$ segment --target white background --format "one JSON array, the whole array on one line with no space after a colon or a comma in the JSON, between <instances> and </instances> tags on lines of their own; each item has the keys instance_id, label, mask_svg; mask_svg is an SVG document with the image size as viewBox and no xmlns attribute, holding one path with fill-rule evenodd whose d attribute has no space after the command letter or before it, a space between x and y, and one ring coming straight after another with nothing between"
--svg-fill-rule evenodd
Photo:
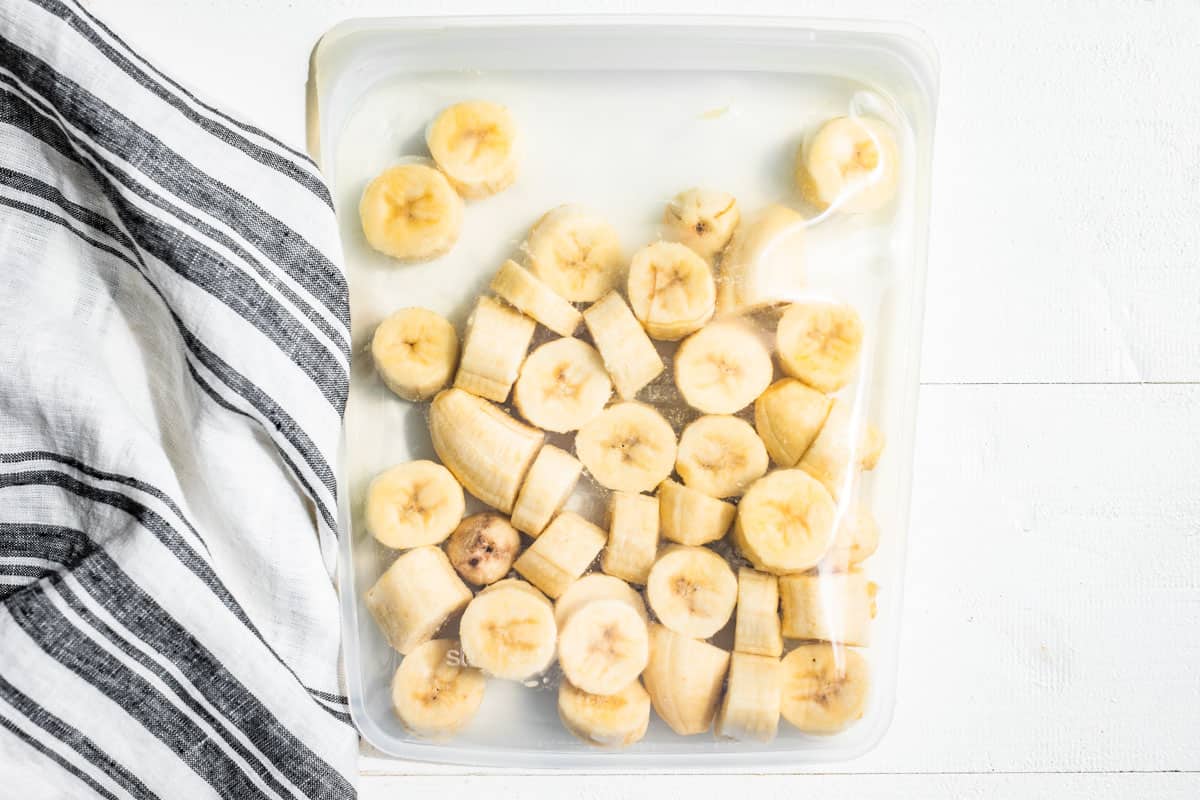
<instances>
[{"instance_id":1,"label":"white background","mask_svg":"<svg viewBox=\"0 0 1200 800\"><path fill-rule=\"evenodd\" d=\"M928 31L942 55L942 82L935 157L929 280L898 705L891 730L877 750L862 759L800 775L713 776L537 775L499 774L402 762L363 754L363 798L468 796L609 798L666 794L680 797L1053 798L1200 796L1200 90L1200 6L1199 2L994 0L947 2L707 0L504 2L504 14L548 11L781 14L907 19ZM121 36L202 96L302 147L307 56L324 29L349 16L499 12L501 4L330 0L92 0L92 5Z\"/></svg>"}]
</instances>

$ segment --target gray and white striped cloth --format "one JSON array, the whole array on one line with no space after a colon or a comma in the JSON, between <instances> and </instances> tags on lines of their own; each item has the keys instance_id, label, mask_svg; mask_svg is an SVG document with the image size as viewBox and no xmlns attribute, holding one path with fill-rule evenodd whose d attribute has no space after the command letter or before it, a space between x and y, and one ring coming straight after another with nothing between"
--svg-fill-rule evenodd
<instances>
[{"instance_id":1,"label":"gray and white striped cloth","mask_svg":"<svg viewBox=\"0 0 1200 800\"><path fill-rule=\"evenodd\" d=\"M315 165L301 153L205 104L138 56L75 0L0 0L0 796L27 798L352 798L357 740L339 684L339 631L334 580L336 529L333 467L348 381L348 305L330 196Z\"/></svg>"}]
</instances>

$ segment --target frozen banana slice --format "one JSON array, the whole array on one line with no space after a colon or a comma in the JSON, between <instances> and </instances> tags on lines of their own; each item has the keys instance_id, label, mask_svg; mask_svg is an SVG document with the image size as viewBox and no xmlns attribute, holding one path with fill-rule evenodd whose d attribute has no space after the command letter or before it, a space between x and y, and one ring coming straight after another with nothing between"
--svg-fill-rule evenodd
<instances>
[{"instance_id":1,"label":"frozen banana slice","mask_svg":"<svg viewBox=\"0 0 1200 800\"><path fill-rule=\"evenodd\" d=\"M447 619L471 601L471 592L455 572L447 556L438 547L426 546L411 550L398 557L366 594L366 604L390 645L401 653L407 655L431 638Z\"/></svg>"},{"instance_id":2,"label":"frozen banana slice","mask_svg":"<svg viewBox=\"0 0 1200 800\"><path fill-rule=\"evenodd\" d=\"M547 443L542 447L529 470L512 511L512 524L519 530L536 539L569 498L582 472L582 464L568 453Z\"/></svg>"},{"instance_id":3,"label":"frozen banana slice","mask_svg":"<svg viewBox=\"0 0 1200 800\"><path fill-rule=\"evenodd\" d=\"M838 117L824 124L799 150L796 161L796 182L805 198L818 207L823 209L836 203L838 210L848 213L863 213L877 210L887 205L895 195L899 176L899 151L894 132L887 124L877 119L865 117Z\"/></svg>"},{"instance_id":4,"label":"frozen banana slice","mask_svg":"<svg viewBox=\"0 0 1200 800\"><path fill-rule=\"evenodd\" d=\"M463 201L442 173L430 167L415 163L395 166L386 170L368 184L359 204L359 209L363 232L371 248L402 261L429 261L450 251L457 241L464 211Z\"/></svg>"},{"instance_id":5,"label":"frozen banana slice","mask_svg":"<svg viewBox=\"0 0 1200 800\"><path fill-rule=\"evenodd\" d=\"M782 315L777 328L776 341L780 364L785 373L822 392L831 393L843 387L853 379L857 369L863 338L863 324L857 312L850 305L810 301L792 303Z\"/></svg>"},{"instance_id":6,"label":"frozen banana slice","mask_svg":"<svg viewBox=\"0 0 1200 800\"><path fill-rule=\"evenodd\" d=\"M657 498L634 493L616 491L611 494L609 509L610 526L608 542L601 559L601 569L607 574L638 585L644 585L657 555L659 536L659 503Z\"/></svg>"},{"instance_id":7,"label":"frozen banana slice","mask_svg":"<svg viewBox=\"0 0 1200 800\"><path fill-rule=\"evenodd\" d=\"M404 399L416 402L429 399L446 385L454 371L458 361L459 343L456 331L448 321L431 311L421 308L407 308L396 312L383 321L376 329L371 342L372 359L383 382L393 392Z\"/></svg>"},{"instance_id":8,"label":"frozen banana slice","mask_svg":"<svg viewBox=\"0 0 1200 800\"><path fill-rule=\"evenodd\" d=\"M862 420L855 420L852 404L842 399L835 399L822 427L798 464L801 469L822 483L834 498L840 498L852 483L858 469L872 470L881 456L884 445L883 435L877 428Z\"/></svg>"},{"instance_id":9,"label":"frozen banana slice","mask_svg":"<svg viewBox=\"0 0 1200 800\"><path fill-rule=\"evenodd\" d=\"M667 204L663 219L666 237L685 245L710 262L725 249L740 222L740 214L736 198L729 193L698 188L693 188L679 193Z\"/></svg>"},{"instance_id":10,"label":"frozen banana slice","mask_svg":"<svg viewBox=\"0 0 1200 800\"><path fill-rule=\"evenodd\" d=\"M540 674L549 667L554 658L557 633L551 604L538 590L521 580L507 579L488 586L471 600L459 623L463 650L469 664L497 678L522 681Z\"/></svg>"},{"instance_id":11,"label":"frozen banana slice","mask_svg":"<svg viewBox=\"0 0 1200 800\"><path fill-rule=\"evenodd\" d=\"M750 485L766 473L768 466L768 454L763 442L750 424L736 417L725 415L706 415L695 420L684 429L680 438L676 461L676 470L688 487L716 498L741 496Z\"/></svg>"},{"instance_id":12,"label":"frozen banana slice","mask_svg":"<svg viewBox=\"0 0 1200 800\"><path fill-rule=\"evenodd\" d=\"M604 546L606 536L602 530L577 514L568 511L560 513L525 552L514 562L514 569L551 598L559 598L570 584L581 576L588 568Z\"/></svg>"},{"instance_id":13,"label":"frozen banana slice","mask_svg":"<svg viewBox=\"0 0 1200 800\"><path fill-rule=\"evenodd\" d=\"M715 285L711 267L691 249L679 243L660 241L642 248L632 258L628 277L627 292L633 313L652 338L671 341L680 339L704 326L713 316L715 305Z\"/></svg>"},{"instance_id":14,"label":"frozen banana slice","mask_svg":"<svg viewBox=\"0 0 1200 800\"><path fill-rule=\"evenodd\" d=\"M675 543L697 546L716 541L724 537L735 518L737 508L732 504L715 498L668 479L659 485L658 494L660 513L660 528L663 538Z\"/></svg>"},{"instance_id":15,"label":"frozen banana slice","mask_svg":"<svg viewBox=\"0 0 1200 800\"><path fill-rule=\"evenodd\" d=\"M609 407L580 429L576 437L576 453L592 476L604 487L619 491L634 492L651 491L672 472L676 455L676 443L674 431L662 415L650 406L634 402L622 402Z\"/></svg>"},{"instance_id":16,"label":"frozen banana slice","mask_svg":"<svg viewBox=\"0 0 1200 800\"><path fill-rule=\"evenodd\" d=\"M580 206L564 205L547 212L531 229L526 244L532 272L566 300L573 302L593 302L618 285L625 264L624 256L616 230L598 214Z\"/></svg>"},{"instance_id":17,"label":"frozen banana slice","mask_svg":"<svg viewBox=\"0 0 1200 800\"><path fill-rule=\"evenodd\" d=\"M558 713L565 728L586 743L602 747L624 747L634 744L644 736L649 723L650 697L639 681L632 681L618 692L603 696L590 694L564 680L559 686Z\"/></svg>"},{"instance_id":18,"label":"frozen banana slice","mask_svg":"<svg viewBox=\"0 0 1200 800\"><path fill-rule=\"evenodd\" d=\"M816 565L830 548L834 540L836 511L835 503L823 486L800 469L774 471L752 485L739 504L734 531L735 540L740 550L758 569L776 574L783 574L806 570Z\"/></svg>"},{"instance_id":19,"label":"frozen banana slice","mask_svg":"<svg viewBox=\"0 0 1200 800\"><path fill-rule=\"evenodd\" d=\"M728 684L722 706L717 716L715 728L718 737L747 741L769 742L776 737L782 699L783 674L779 658L735 652L731 656Z\"/></svg>"},{"instance_id":20,"label":"frozen banana slice","mask_svg":"<svg viewBox=\"0 0 1200 800\"><path fill-rule=\"evenodd\" d=\"M561 433L576 430L600 414L611 397L613 387L599 353L583 341L573 338L560 338L542 345L531 353L522 367L514 392L514 404L525 419L542 429Z\"/></svg>"},{"instance_id":21,"label":"frozen banana slice","mask_svg":"<svg viewBox=\"0 0 1200 800\"><path fill-rule=\"evenodd\" d=\"M454 383L455 387L495 402L505 402L518 376L535 329L535 322L489 297L481 297L468 321L462 356Z\"/></svg>"},{"instance_id":22,"label":"frozen banana slice","mask_svg":"<svg viewBox=\"0 0 1200 800\"><path fill-rule=\"evenodd\" d=\"M622 399L633 400L640 390L663 371L664 365L652 342L618 292L610 292L583 312L583 318L617 390Z\"/></svg>"},{"instance_id":23,"label":"frozen banana slice","mask_svg":"<svg viewBox=\"0 0 1200 800\"><path fill-rule=\"evenodd\" d=\"M419 460L395 466L377 476L368 487L364 514L368 531L382 544L397 550L439 543L446 539L461 521L465 508L465 499L462 488L448 469L434 462Z\"/></svg>"},{"instance_id":24,"label":"frozen banana slice","mask_svg":"<svg viewBox=\"0 0 1200 800\"><path fill-rule=\"evenodd\" d=\"M779 607L778 577L742 566L738 573L738 596L735 626L735 651L779 658L783 648Z\"/></svg>"},{"instance_id":25,"label":"frozen banana slice","mask_svg":"<svg viewBox=\"0 0 1200 800\"><path fill-rule=\"evenodd\" d=\"M641 618L648 622L648 614L640 594L623 580L606 574L594 573L584 576L569 585L555 603L555 616L558 627L561 631L571 615L590 603L602 600L614 600L624 602L636 611Z\"/></svg>"},{"instance_id":26,"label":"frozen banana slice","mask_svg":"<svg viewBox=\"0 0 1200 800\"><path fill-rule=\"evenodd\" d=\"M799 645L783 659L782 717L803 732L813 734L834 734L846 728L864 715L870 690L869 669L866 661L858 651L825 643Z\"/></svg>"},{"instance_id":27,"label":"frozen banana slice","mask_svg":"<svg viewBox=\"0 0 1200 800\"><path fill-rule=\"evenodd\" d=\"M558 655L560 665L567 680L582 690L595 695L609 695L617 693L639 677L648 662L648 634L646 621L628 601L614 600L594 600L570 614L559 632Z\"/></svg>"},{"instance_id":28,"label":"frozen banana slice","mask_svg":"<svg viewBox=\"0 0 1200 800\"><path fill-rule=\"evenodd\" d=\"M517 129L510 111L502 105L483 101L473 101L455 104L443 110L430 125L426 134L427 145L434 160L460 194L468 198L481 198L499 192L513 183L517 174Z\"/></svg>"},{"instance_id":29,"label":"frozen banana slice","mask_svg":"<svg viewBox=\"0 0 1200 800\"><path fill-rule=\"evenodd\" d=\"M755 428L772 460L781 467L795 467L813 442L824 425L832 404L831 398L793 378L786 378L772 384L755 402L754 409Z\"/></svg>"},{"instance_id":30,"label":"frozen banana slice","mask_svg":"<svg viewBox=\"0 0 1200 800\"><path fill-rule=\"evenodd\" d=\"M702 733L710 729L718 705L730 658L729 652L702 641L687 637L658 624L650 624L650 660L642 677L656 712L676 734L683 736Z\"/></svg>"},{"instance_id":31,"label":"frozen banana slice","mask_svg":"<svg viewBox=\"0 0 1200 800\"><path fill-rule=\"evenodd\" d=\"M685 401L694 408L707 414L733 414L750 404L770 385L774 369L768 350L760 338L748 325L736 320L727 320L709 325L684 340L677 351L675 362L675 383Z\"/></svg>"},{"instance_id":32,"label":"frozen banana slice","mask_svg":"<svg viewBox=\"0 0 1200 800\"><path fill-rule=\"evenodd\" d=\"M805 219L798 212L781 205L771 205L741 223L721 260L718 287L717 312L722 315L731 315L778 305L796 297L805 287Z\"/></svg>"},{"instance_id":33,"label":"frozen banana slice","mask_svg":"<svg viewBox=\"0 0 1200 800\"><path fill-rule=\"evenodd\" d=\"M682 635L700 639L711 637L726 624L733 612L737 597L737 579L725 560L711 550L701 547L674 545L664 550L652 568L646 586L646 595L650 606L661 623Z\"/></svg>"},{"instance_id":34,"label":"frozen banana slice","mask_svg":"<svg viewBox=\"0 0 1200 800\"><path fill-rule=\"evenodd\" d=\"M510 258L503 264L490 284L492 291L519 311L561 336L571 336L579 326L581 315L575 307L560 296L549 286Z\"/></svg>"},{"instance_id":35,"label":"frozen banana slice","mask_svg":"<svg viewBox=\"0 0 1200 800\"><path fill-rule=\"evenodd\" d=\"M424 643L404 658L392 680L391 695L394 710L405 727L419 736L439 741L448 740L470 723L482 702L487 681L480 671L464 665L458 641L447 639L438 639Z\"/></svg>"},{"instance_id":36,"label":"frozen banana slice","mask_svg":"<svg viewBox=\"0 0 1200 800\"><path fill-rule=\"evenodd\" d=\"M779 587L782 609L782 633L788 639L820 640L836 642L857 646L868 646L870 623L877 613L876 596L878 587L858 570L842 573L784 575L779 579Z\"/></svg>"}]
</instances>

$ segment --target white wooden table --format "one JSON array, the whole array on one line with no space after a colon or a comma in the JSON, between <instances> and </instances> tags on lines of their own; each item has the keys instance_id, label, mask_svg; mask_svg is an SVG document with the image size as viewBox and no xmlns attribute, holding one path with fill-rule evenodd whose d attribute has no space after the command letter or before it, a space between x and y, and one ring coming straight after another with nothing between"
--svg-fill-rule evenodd
<instances>
[{"instance_id":1,"label":"white wooden table","mask_svg":"<svg viewBox=\"0 0 1200 800\"><path fill-rule=\"evenodd\" d=\"M549 11L785 14L904 18L926 29L941 50L942 66L920 416L898 703L891 731L873 754L808 775L680 776L498 774L396 761L363 752L362 797L520 796L610 798L668 793L678 797L1016 797L1021 798L1200 797L1200 90L1200 4L1195 1L927 0L732 0L504 2L504 13ZM321 33L340 18L369 15L483 13L494 9L486 0L451 3L361 0L91 0L115 30L202 95L301 146L307 54Z\"/></svg>"}]
</instances>

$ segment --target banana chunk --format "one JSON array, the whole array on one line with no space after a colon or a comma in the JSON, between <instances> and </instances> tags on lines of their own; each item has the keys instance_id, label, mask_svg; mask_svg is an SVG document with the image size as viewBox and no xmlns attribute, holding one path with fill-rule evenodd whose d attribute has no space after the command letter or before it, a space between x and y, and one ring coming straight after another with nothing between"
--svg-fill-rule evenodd
<instances>
[{"instance_id":1,"label":"banana chunk","mask_svg":"<svg viewBox=\"0 0 1200 800\"><path fill-rule=\"evenodd\" d=\"M689 405L706 414L733 414L753 402L771 383L774 369L769 353L759 336L743 322L731 320L714 323L689 336L679 347L675 361L675 383L684 399Z\"/></svg>"},{"instance_id":2,"label":"banana chunk","mask_svg":"<svg viewBox=\"0 0 1200 800\"><path fill-rule=\"evenodd\" d=\"M798 464L800 468L822 483L834 498L840 498L852 483L857 469L872 470L881 456L884 445L883 433L868 423L854 420L853 404L837 398L833 403L823 426Z\"/></svg>"},{"instance_id":3,"label":"banana chunk","mask_svg":"<svg viewBox=\"0 0 1200 800\"><path fill-rule=\"evenodd\" d=\"M511 512L521 485L544 440L543 433L514 419L487 401L459 389L449 389L438 394L431 404L429 421L432 444L439 458L468 492L486 504L504 513Z\"/></svg>"},{"instance_id":4,"label":"banana chunk","mask_svg":"<svg viewBox=\"0 0 1200 800\"><path fill-rule=\"evenodd\" d=\"M519 311L561 336L570 337L579 326L581 315L579 311L555 292L552 288L510 258L502 265L490 284L492 291Z\"/></svg>"},{"instance_id":5,"label":"banana chunk","mask_svg":"<svg viewBox=\"0 0 1200 800\"><path fill-rule=\"evenodd\" d=\"M667 204L663 219L666 237L683 244L710 262L727 246L740 221L740 211L735 197L729 193L698 188L693 188L679 193Z\"/></svg>"},{"instance_id":6,"label":"banana chunk","mask_svg":"<svg viewBox=\"0 0 1200 800\"><path fill-rule=\"evenodd\" d=\"M377 541L396 550L440 543L447 538L462 519L466 507L462 488L449 470L435 462L420 460L395 466L378 475L368 487L364 513L367 529Z\"/></svg>"},{"instance_id":7,"label":"banana chunk","mask_svg":"<svg viewBox=\"0 0 1200 800\"><path fill-rule=\"evenodd\" d=\"M481 198L499 192L513 183L517 174L517 130L510 111L505 106L483 101L474 101L455 104L443 110L431 123L426 134L426 143L434 160L460 194L468 198Z\"/></svg>"},{"instance_id":8,"label":"banana chunk","mask_svg":"<svg viewBox=\"0 0 1200 800\"><path fill-rule=\"evenodd\" d=\"M821 640L860 646L868 646L870 622L877 614L876 596L878 587L858 570L842 573L784 575L778 580L782 609L782 631L784 636L790 639Z\"/></svg>"},{"instance_id":9,"label":"banana chunk","mask_svg":"<svg viewBox=\"0 0 1200 800\"><path fill-rule=\"evenodd\" d=\"M568 302L593 302L618 285L625 263L617 231L599 215L580 206L564 205L547 212L532 228L527 239L526 248L533 273Z\"/></svg>"},{"instance_id":10,"label":"banana chunk","mask_svg":"<svg viewBox=\"0 0 1200 800\"><path fill-rule=\"evenodd\" d=\"M400 556L366 593L366 605L390 645L402 654L407 655L431 638L447 619L471 601L471 592L455 572L447 556L437 547L427 546L411 550Z\"/></svg>"},{"instance_id":11,"label":"banana chunk","mask_svg":"<svg viewBox=\"0 0 1200 800\"><path fill-rule=\"evenodd\" d=\"M657 555L660 517L658 498L638 494L618 491L611 494L609 510L610 525L608 542L601 559L601 569L607 574L635 584L644 585Z\"/></svg>"},{"instance_id":12,"label":"banana chunk","mask_svg":"<svg viewBox=\"0 0 1200 800\"><path fill-rule=\"evenodd\" d=\"M755 402L754 410L755 428L773 462L782 467L795 467L816 438L828 417L832 402L829 397L793 378L786 378L772 384Z\"/></svg>"},{"instance_id":13,"label":"banana chunk","mask_svg":"<svg viewBox=\"0 0 1200 800\"><path fill-rule=\"evenodd\" d=\"M487 680L479 670L466 666L462 659L459 642L449 639L437 639L422 644L403 659L392 680L391 693L393 707L403 726L419 736L440 741L448 740L469 724L483 700Z\"/></svg>"},{"instance_id":14,"label":"banana chunk","mask_svg":"<svg viewBox=\"0 0 1200 800\"><path fill-rule=\"evenodd\" d=\"M651 569L646 586L646 595L650 606L662 624L674 631L688 637L704 639L713 635L727 623L733 612L737 597L737 579L726 561L711 550L701 547L675 545L664 550Z\"/></svg>"},{"instance_id":15,"label":"banana chunk","mask_svg":"<svg viewBox=\"0 0 1200 800\"><path fill-rule=\"evenodd\" d=\"M863 324L857 312L850 305L810 301L791 304L782 315L777 328L776 341L780 364L785 373L822 392L832 393L852 381L856 371L863 338Z\"/></svg>"},{"instance_id":16,"label":"banana chunk","mask_svg":"<svg viewBox=\"0 0 1200 800\"><path fill-rule=\"evenodd\" d=\"M457 365L459 350L459 341L454 327L445 319L433 312L422 308L407 308L396 312L383 321L376 329L371 340L371 355L377 371L386 386L401 398L415 402L430 398L445 386Z\"/></svg>"},{"instance_id":17,"label":"banana chunk","mask_svg":"<svg viewBox=\"0 0 1200 800\"><path fill-rule=\"evenodd\" d=\"M706 415L695 420L683 430L679 442L675 468L687 486L716 498L741 496L750 485L766 473L768 466L768 454L763 442L750 424L736 417L725 415Z\"/></svg>"},{"instance_id":18,"label":"banana chunk","mask_svg":"<svg viewBox=\"0 0 1200 800\"><path fill-rule=\"evenodd\" d=\"M559 686L558 713L565 728L586 743L602 747L623 747L631 745L642 739L649 724L650 697L639 681L633 681L616 693L601 696L588 693L564 680Z\"/></svg>"},{"instance_id":19,"label":"banana chunk","mask_svg":"<svg viewBox=\"0 0 1200 800\"><path fill-rule=\"evenodd\" d=\"M529 470L513 508L511 521L514 527L534 538L538 537L571 495L582 472L582 464L568 453L547 443L542 447Z\"/></svg>"},{"instance_id":20,"label":"banana chunk","mask_svg":"<svg viewBox=\"0 0 1200 800\"><path fill-rule=\"evenodd\" d=\"M864 715L870 690L869 669L866 661L858 651L823 643L799 645L782 660L784 679L781 711L784 719L803 732L814 734L834 734L844 729Z\"/></svg>"},{"instance_id":21,"label":"banana chunk","mask_svg":"<svg viewBox=\"0 0 1200 800\"><path fill-rule=\"evenodd\" d=\"M717 716L715 729L718 737L746 741L769 742L775 738L781 711L783 684L783 672L779 658L735 652L731 656L728 684L721 709Z\"/></svg>"},{"instance_id":22,"label":"banana chunk","mask_svg":"<svg viewBox=\"0 0 1200 800\"><path fill-rule=\"evenodd\" d=\"M730 658L728 651L674 632L659 624L651 624L650 629L650 657L643 679L656 712L676 734L684 736L702 733L710 729L716 711Z\"/></svg>"},{"instance_id":23,"label":"banana chunk","mask_svg":"<svg viewBox=\"0 0 1200 800\"><path fill-rule=\"evenodd\" d=\"M501 514L486 512L473 515L463 519L446 544L447 555L458 574L466 581L477 586L487 585L495 582L507 575L520 548L520 537L518 532Z\"/></svg>"},{"instance_id":24,"label":"banana chunk","mask_svg":"<svg viewBox=\"0 0 1200 800\"><path fill-rule=\"evenodd\" d=\"M514 563L515 570L551 598L559 598L570 584L581 576L589 567L605 544L605 534L602 530L574 512L567 511L559 514L533 543Z\"/></svg>"},{"instance_id":25,"label":"banana chunk","mask_svg":"<svg viewBox=\"0 0 1200 800\"><path fill-rule=\"evenodd\" d=\"M887 205L895 195L899 176L899 152L894 132L887 124L877 119L864 117L838 117L824 124L797 152L795 173L796 182L806 200L823 209L837 202L839 210L849 213L862 213L877 210Z\"/></svg>"},{"instance_id":26,"label":"banana chunk","mask_svg":"<svg viewBox=\"0 0 1200 800\"><path fill-rule=\"evenodd\" d=\"M535 322L489 297L481 297L468 321L461 360L454 382L455 387L496 402L505 402L518 376L535 329Z\"/></svg>"},{"instance_id":27,"label":"banana chunk","mask_svg":"<svg viewBox=\"0 0 1200 800\"><path fill-rule=\"evenodd\" d=\"M734 651L779 659L782 653L783 643L779 610L779 596L778 579L775 575L759 572L744 566L738 573L738 596L736 612Z\"/></svg>"},{"instance_id":28,"label":"banana chunk","mask_svg":"<svg viewBox=\"0 0 1200 800\"><path fill-rule=\"evenodd\" d=\"M522 681L540 674L550 665L554 657L557 633L551 603L537 589L518 579L504 579L485 588L471 600L459 623L463 651L469 664L497 678Z\"/></svg>"},{"instance_id":29,"label":"banana chunk","mask_svg":"<svg viewBox=\"0 0 1200 800\"><path fill-rule=\"evenodd\" d=\"M432 260L450 251L458 239L464 211L463 201L442 173L428 166L417 164L403 164L387 169L368 184L359 204L360 219L365 238L372 248L395 259L412 262Z\"/></svg>"},{"instance_id":30,"label":"banana chunk","mask_svg":"<svg viewBox=\"0 0 1200 800\"><path fill-rule=\"evenodd\" d=\"M594 348L577 338L561 338L542 345L531 353L522 367L514 392L514 403L520 414L531 423L545 430L562 433L576 430L597 416L604 408L612 394L613 387L600 355Z\"/></svg>"},{"instance_id":31,"label":"banana chunk","mask_svg":"<svg viewBox=\"0 0 1200 800\"><path fill-rule=\"evenodd\" d=\"M674 431L660 413L649 406L634 402L622 402L611 406L581 428L576 436L576 453L591 475L605 488L634 493L652 490L672 473L676 455L676 443Z\"/></svg>"},{"instance_id":32,"label":"banana chunk","mask_svg":"<svg viewBox=\"0 0 1200 800\"><path fill-rule=\"evenodd\" d=\"M582 577L571 584L555 602L555 618L559 631L563 630L567 621L574 613L590 603L598 601L619 601L625 603L635 610L644 621L648 623L648 614L640 594L621 579L605 574L593 573Z\"/></svg>"},{"instance_id":33,"label":"banana chunk","mask_svg":"<svg viewBox=\"0 0 1200 800\"><path fill-rule=\"evenodd\" d=\"M735 541L743 554L760 570L780 574L806 570L816 565L831 547L834 539L836 510L835 503L823 486L800 469L774 471L753 484L741 500L734 528Z\"/></svg>"},{"instance_id":34,"label":"banana chunk","mask_svg":"<svg viewBox=\"0 0 1200 800\"><path fill-rule=\"evenodd\" d=\"M586 604L569 615L559 633L558 646L558 659L564 674L569 682L586 692L600 696L615 694L637 679L648 663L648 634L646 621L629 602L622 600L597 600Z\"/></svg>"},{"instance_id":35,"label":"banana chunk","mask_svg":"<svg viewBox=\"0 0 1200 800\"><path fill-rule=\"evenodd\" d=\"M665 539L679 544L696 546L706 544L723 538L735 519L736 507L732 504L715 498L668 479L659 486L658 493L660 516L660 530Z\"/></svg>"},{"instance_id":36,"label":"banana chunk","mask_svg":"<svg viewBox=\"0 0 1200 800\"><path fill-rule=\"evenodd\" d=\"M664 371L664 364L645 331L618 293L610 292L583 312L583 318L619 394L624 400L632 400L643 387Z\"/></svg>"},{"instance_id":37,"label":"banana chunk","mask_svg":"<svg viewBox=\"0 0 1200 800\"><path fill-rule=\"evenodd\" d=\"M672 341L680 339L704 326L714 315L716 291L712 270L705 260L683 244L662 241L648 245L635 253L631 261L627 283L627 292L634 315L653 339Z\"/></svg>"},{"instance_id":38,"label":"banana chunk","mask_svg":"<svg viewBox=\"0 0 1200 800\"><path fill-rule=\"evenodd\" d=\"M879 528L875 519L865 504L858 502L849 506L846 510L837 531L833 545L818 567L822 571L844 571L864 561L876 552L879 542Z\"/></svg>"},{"instance_id":39,"label":"banana chunk","mask_svg":"<svg viewBox=\"0 0 1200 800\"><path fill-rule=\"evenodd\" d=\"M797 212L782 205L771 205L741 224L721 259L717 306L718 314L729 315L770 307L799 296L806 284L804 255L805 219Z\"/></svg>"}]
</instances>

